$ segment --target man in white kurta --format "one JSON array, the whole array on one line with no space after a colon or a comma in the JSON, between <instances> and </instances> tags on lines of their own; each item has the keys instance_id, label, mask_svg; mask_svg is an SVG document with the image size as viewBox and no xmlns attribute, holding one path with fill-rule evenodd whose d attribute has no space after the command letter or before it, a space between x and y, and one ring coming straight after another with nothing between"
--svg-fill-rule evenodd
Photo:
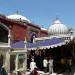
<instances>
[{"instance_id":1,"label":"man in white kurta","mask_svg":"<svg viewBox=\"0 0 75 75\"><path fill-rule=\"evenodd\" d=\"M30 64L30 71L33 71L36 67L36 62L35 64L34 59L32 59L32 62Z\"/></svg>"},{"instance_id":2,"label":"man in white kurta","mask_svg":"<svg viewBox=\"0 0 75 75\"><path fill-rule=\"evenodd\" d=\"M43 60L43 64L44 70L46 73L47 71L48 62L46 58Z\"/></svg>"},{"instance_id":3,"label":"man in white kurta","mask_svg":"<svg viewBox=\"0 0 75 75\"><path fill-rule=\"evenodd\" d=\"M51 57L49 60L49 74L53 73L53 59Z\"/></svg>"}]
</instances>

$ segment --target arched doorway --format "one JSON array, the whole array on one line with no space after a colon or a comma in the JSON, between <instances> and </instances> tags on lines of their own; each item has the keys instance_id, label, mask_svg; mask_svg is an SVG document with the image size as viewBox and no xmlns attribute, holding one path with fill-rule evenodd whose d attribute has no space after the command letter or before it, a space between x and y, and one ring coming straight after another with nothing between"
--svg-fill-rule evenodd
<instances>
[{"instance_id":1,"label":"arched doorway","mask_svg":"<svg viewBox=\"0 0 75 75\"><path fill-rule=\"evenodd\" d=\"M38 36L34 33L31 35L31 42L33 42L33 39Z\"/></svg>"},{"instance_id":2,"label":"arched doorway","mask_svg":"<svg viewBox=\"0 0 75 75\"><path fill-rule=\"evenodd\" d=\"M0 42L2 42L7 43L8 41L8 30L9 30L7 26L1 23L0 24Z\"/></svg>"}]
</instances>

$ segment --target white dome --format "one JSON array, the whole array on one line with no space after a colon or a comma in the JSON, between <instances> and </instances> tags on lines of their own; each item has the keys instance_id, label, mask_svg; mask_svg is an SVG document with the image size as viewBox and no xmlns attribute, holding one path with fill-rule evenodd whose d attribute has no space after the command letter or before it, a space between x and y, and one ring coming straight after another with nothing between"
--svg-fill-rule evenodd
<instances>
[{"instance_id":1,"label":"white dome","mask_svg":"<svg viewBox=\"0 0 75 75\"><path fill-rule=\"evenodd\" d=\"M60 22L60 20L55 20L53 24L53 25L50 26L48 30L48 32L50 35L59 34L68 34L69 30L65 25Z\"/></svg>"},{"instance_id":2,"label":"white dome","mask_svg":"<svg viewBox=\"0 0 75 75\"><path fill-rule=\"evenodd\" d=\"M7 18L15 20L23 20L24 22L24 20L29 22L30 24L31 22L31 21L25 17L21 15L17 14L15 14L7 16Z\"/></svg>"}]
</instances>

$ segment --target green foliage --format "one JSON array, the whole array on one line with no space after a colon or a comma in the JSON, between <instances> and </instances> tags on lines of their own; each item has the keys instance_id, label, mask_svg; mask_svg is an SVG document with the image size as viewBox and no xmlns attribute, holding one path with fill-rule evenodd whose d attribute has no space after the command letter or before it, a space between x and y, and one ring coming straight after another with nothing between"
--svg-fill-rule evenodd
<instances>
[{"instance_id":1,"label":"green foliage","mask_svg":"<svg viewBox=\"0 0 75 75\"><path fill-rule=\"evenodd\" d=\"M74 29L73 28L69 28L69 32L72 33L74 32Z\"/></svg>"}]
</instances>

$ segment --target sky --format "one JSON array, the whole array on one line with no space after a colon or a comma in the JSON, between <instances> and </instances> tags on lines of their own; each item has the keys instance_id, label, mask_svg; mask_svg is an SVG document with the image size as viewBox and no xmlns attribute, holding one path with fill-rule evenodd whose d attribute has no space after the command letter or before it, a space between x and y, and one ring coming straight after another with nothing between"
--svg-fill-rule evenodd
<instances>
[{"instance_id":1,"label":"sky","mask_svg":"<svg viewBox=\"0 0 75 75\"><path fill-rule=\"evenodd\" d=\"M75 31L75 0L0 0L0 14L2 14L7 15L5 16L11 15L16 13L17 10L21 16L22 15L26 17L30 20L35 24L39 25L40 26L44 26L42 27L48 28L51 24L52 26L53 22L56 18L57 17L59 18L61 22L65 24L67 26L74 29L74 33Z\"/></svg>"}]
</instances>

